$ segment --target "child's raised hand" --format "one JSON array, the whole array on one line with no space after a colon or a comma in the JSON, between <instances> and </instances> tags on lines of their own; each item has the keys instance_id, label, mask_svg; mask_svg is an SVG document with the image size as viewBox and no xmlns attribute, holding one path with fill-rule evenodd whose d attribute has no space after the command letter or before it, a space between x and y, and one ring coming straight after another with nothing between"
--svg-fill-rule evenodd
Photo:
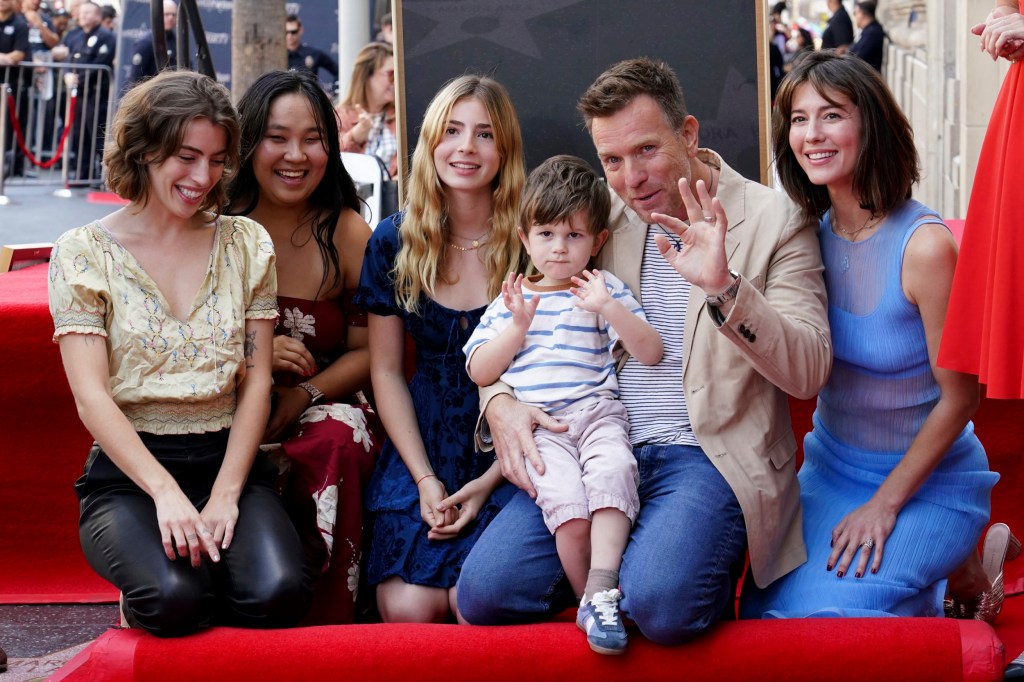
<instances>
[{"instance_id":1,"label":"child's raised hand","mask_svg":"<svg viewBox=\"0 0 1024 682\"><path fill-rule=\"evenodd\" d=\"M503 303L512 315L512 324L522 330L529 329L538 306L540 298L539 296L532 296L528 301L524 297L522 291L523 274L516 275L509 273L508 277L502 284L502 291Z\"/></svg>"},{"instance_id":2,"label":"child's raised hand","mask_svg":"<svg viewBox=\"0 0 1024 682\"><path fill-rule=\"evenodd\" d=\"M580 307L590 312L599 313L612 298L607 288L604 277L600 270L595 269L591 271L586 270L582 271L581 276L574 276L571 280L575 286L569 291L578 298Z\"/></svg>"}]
</instances>

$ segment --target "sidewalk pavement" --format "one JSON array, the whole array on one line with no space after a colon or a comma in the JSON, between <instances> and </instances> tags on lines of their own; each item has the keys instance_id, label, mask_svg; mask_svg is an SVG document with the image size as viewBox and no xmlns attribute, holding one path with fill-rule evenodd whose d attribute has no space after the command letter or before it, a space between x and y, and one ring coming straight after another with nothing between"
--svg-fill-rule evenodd
<instances>
[{"instance_id":1,"label":"sidewalk pavement","mask_svg":"<svg viewBox=\"0 0 1024 682\"><path fill-rule=\"evenodd\" d=\"M33 186L8 183L4 187L4 195L9 200L6 205L0 204L0 245L31 243L51 243L64 232L104 216L119 208L119 204L91 202L88 197L89 191L85 189L71 189L69 197L55 196L54 191L59 188L52 186Z\"/></svg>"}]
</instances>

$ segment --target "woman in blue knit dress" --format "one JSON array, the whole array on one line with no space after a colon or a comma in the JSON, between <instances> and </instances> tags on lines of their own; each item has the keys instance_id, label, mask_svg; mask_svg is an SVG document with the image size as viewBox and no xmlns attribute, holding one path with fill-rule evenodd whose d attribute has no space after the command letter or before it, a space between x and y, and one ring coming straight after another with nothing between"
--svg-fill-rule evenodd
<instances>
[{"instance_id":1,"label":"woman in blue knit dress","mask_svg":"<svg viewBox=\"0 0 1024 682\"><path fill-rule=\"evenodd\" d=\"M368 310L372 381L379 413L388 435L367 493L367 505L374 518L366 571L368 583L375 586L380 615L386 622L445 622L453 618L455 585L464 559L482 531L515 490L505 482L495 459L476 450L473 433L479 412L477 388L466 372L463 348L507 274L525 266L521 244L515 236L520 195L525 178L519 122L505 88L490 78L464 75L446 84L428 105L414 155L405 210L379 223L367 247L355 303ZM415 347L415 372L407 383L405 343L408 334Z\"/></svg>"},{"instance_id":2,"label":"woman in blue knit dress","mask_svg":"<svg viewBox=\"0 0 1024 682\"><path fill-rule=\"evenodd\" d=\"M746 617L857 616L942 616L946 578L971 557L990 514L990 490L999 476L989 471L986 455L969 422L980 398L976 378L935 366L958 249L950 232L934 212L909 197L918 177L918 159L910 126L879 74L860 59L827 52L809 55L779 87L773 121L773 140L781 183L810 220L818 221L835 358L830 380L819 395L812 432L804 439L804 463L799 474L808 562L763 590L751 589L744 597L742 611Z\"/></svg>"}]
</instances>

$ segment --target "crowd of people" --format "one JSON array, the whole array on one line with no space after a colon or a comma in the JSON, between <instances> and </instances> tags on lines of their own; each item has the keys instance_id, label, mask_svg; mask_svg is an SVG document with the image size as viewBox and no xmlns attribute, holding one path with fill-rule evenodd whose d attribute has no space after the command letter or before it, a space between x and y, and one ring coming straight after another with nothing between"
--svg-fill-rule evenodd
<instances>
[{"instance_id":1,"label":"crowd of people","mask_svg":"<svg viewBox=\"0 0 1024 682\"><path fill-rule=\"evenodd\" d=\"M851 53L861 58L881 73L887 34L876 16L877 4L876 0L856 0L852 20L842 0L827 0L828 16L816 39L810 28L820 29L805 18L791 15L786 0L781 0L773 5L770 12L770 34L769 48L770 86L773 99L783 76L803 58L817 49L833 49L839 54Z\"/></svg>"},{"instance_id":2,"label":"crowd of people","mask_svg":"<svg viewBox=\"0 0 1024 682\"><path fill-rule=\"evenodd\" d=\"M992 524L979 555L996 480L971 423L982 383L1006 376L977 359L996 346L1020 369L1021 347L982 324L946 324L988 310L978 302L1016 294L1010 268L994 283L976 274L994 242L983 231L1015 230L1004 196L976 191L969 211L1002 210L972 237L970 212L963 256L937 212L910 198L920 170L912 129L874 64L860 55L835 0L830 45L792 60L775 96L771 136L782 192L740 176L715 150L704 148L677 75L667 63L642 57L613 63L581 94L577 105L606 182L581 158L557 155L526 175L523 132L509 92L492 77L462 74L442 86L426 109L410 164L404 209L369 229L340 151L374 153L390 169L395 166L393 53L386 41L361 50L347 95L335 108L310 65L262 75L232 108L226 89L198 74L170 71L139 81L121 102L103 155L109 184L131 204L59 238L50 264L50 304L60 350L82 421L96 440L76 489L82 504L81 541L91 566L121 590L124 621L166 637L218 624L281 628L301 623L314 601L329 603L331 621L454 622L490 625L539 621L571 606L592 650L615 655L627 649L627 622L648 640L671 646L697 637L734 611L734 594L749 562L738 615L747 618L827 616L953 616L993 620L1002 604L1002 564L1021 548L1004 524ZM1001 0L976 31L992 56L1016 60L1024 51L1024 18ZM799 473L787 396L818 400ZM985 149L1015 173L1015 148ZM862 41L875 3L856 3ZM1024 398L1022 386L997 383L996 398ZM330 583L346 590L313 600Z\"/></svg>"}]
</instances>

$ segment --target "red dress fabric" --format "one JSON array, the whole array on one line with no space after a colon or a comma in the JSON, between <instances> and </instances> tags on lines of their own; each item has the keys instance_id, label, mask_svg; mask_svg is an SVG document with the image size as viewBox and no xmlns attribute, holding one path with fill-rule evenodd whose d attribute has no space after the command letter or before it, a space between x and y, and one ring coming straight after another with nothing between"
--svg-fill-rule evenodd
<instances>
[{"instance_id":1,"label":"red dress fabric","mask_svg":"<svg viewBox=\"0 0 1024 682\"><path fill-rule=\"evenodd\" d=\"M362 396L353 396L350 402L326 402L308 408L280 448L286 458L278 464L284 469L282 493L302 538L308 561L319 566L320 575L308 624L341 624L355 622L363 542L363 492L371 474L383 439L379 434L379 421ZM314 301L278 296L280 314L274 333L289 335L303 342L321 371L345 352L348 326L366 326L366 313L351 306L351 292L345 292L341 299ZM275 385L294 386L305 378L291 373L274 373Z\"/></svg>"},{"instance_id":2,"label":"red dress fabric","mask_svg":"<svg viewBox=\"0 0 1024 682\"><path fill-rule=\"evenodd\" d=\"M986 388L987 398L1024 399L1024 279L1024 200L1019 193L1024 180L1024 80L1021 63L1012 65L1005 79L991 117L980 156L969 205L937 363L943 368L977 375Z\"/></svg>"}]
</instances>

